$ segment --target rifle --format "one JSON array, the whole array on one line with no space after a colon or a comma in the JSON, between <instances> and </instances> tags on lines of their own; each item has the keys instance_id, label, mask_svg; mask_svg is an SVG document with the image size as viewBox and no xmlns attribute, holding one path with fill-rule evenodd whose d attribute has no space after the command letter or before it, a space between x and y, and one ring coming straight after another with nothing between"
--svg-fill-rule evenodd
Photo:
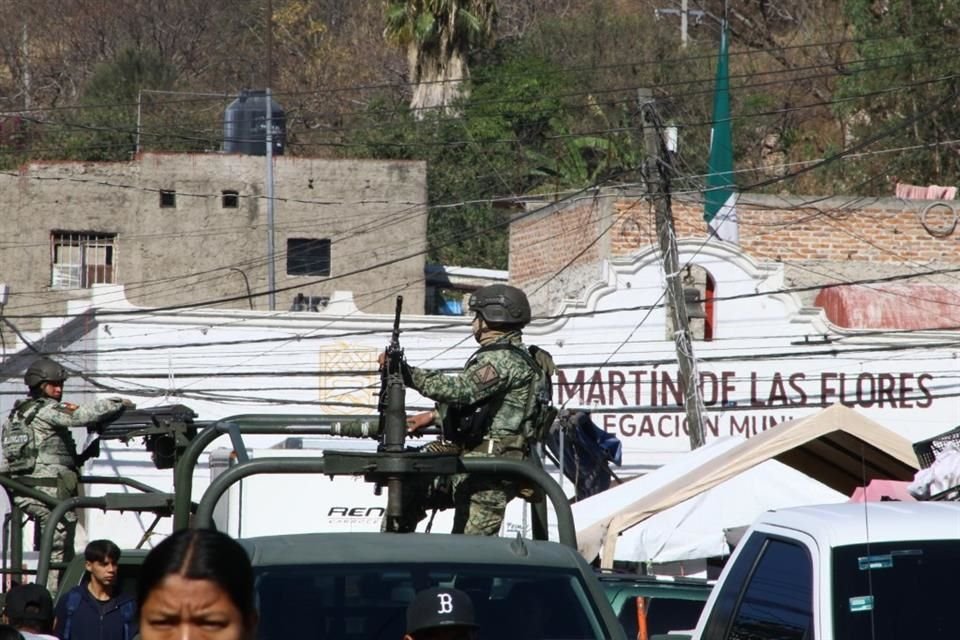
<instances>
[{"instance_id":1,"label":"rifle","mask_svg":"<svg viewBox=\"0 0 960 640\"><path fill-rule=\"evenodd\" d=\"M405 397L405 387L402 374L403 352L399 339L403 296L397 296L393 328L390 341L385 350L382 364L380 368L381 382L378 398L378 424L376 430L368 429L366 423L352 422L332 425L331 433L334 435L355 438L373 438L379 441L378 451L403 451L406 432Z\"/></svg>"},{"instance_id":2,"label":"rifle","mask_svg":"<svg viewBox=\"0 0 960 640\"><path fill-rule=\"evenodd\" d=\"M402 451L406 432L405 397L405 387L402 374L403 350L399 343L400 324L403 296L397 296L393 328L390 342L386 348L384 360L381 370L381 385L378 404L379 421L378 432L381 438L381 449L388 451Z\"/></svg>"}]
</instances>

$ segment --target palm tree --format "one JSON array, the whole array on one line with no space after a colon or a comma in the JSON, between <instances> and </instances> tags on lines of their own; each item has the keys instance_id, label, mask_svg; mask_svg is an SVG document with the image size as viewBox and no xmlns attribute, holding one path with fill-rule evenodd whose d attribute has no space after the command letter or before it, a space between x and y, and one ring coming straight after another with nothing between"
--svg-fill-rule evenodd
<instances>
[{"instance_id":1,"label":"palm tree","mask_svg":"<svg viewBox=\"0 0 960 640\"><path fill-rule=\"evenodd\" d=\"M467 56L471 49L490 44L492 37L496 8L494 0L388 0L384 34L387 39L406 48L410 82L415 86L410 105L417 117L421 118L427 110L437 109L448 110L455 99L461 95L463 81L468 77Z\"/></svg>"}]
</instances>

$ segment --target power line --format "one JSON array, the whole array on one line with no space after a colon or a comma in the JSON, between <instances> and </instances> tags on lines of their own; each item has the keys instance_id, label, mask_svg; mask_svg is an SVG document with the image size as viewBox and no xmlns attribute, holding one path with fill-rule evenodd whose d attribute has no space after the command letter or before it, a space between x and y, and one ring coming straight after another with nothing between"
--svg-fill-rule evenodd
<instances>
[{"instance_id":1,"label":"power line","mask_svg":"<svg viewBox=\"0 0 960 640\"><path fill-rule=\"evenodd\" d=\"M903 34L892 32L868 37L834 39L809 43L729 51L730 58L757 56L774 52L781 52L828 47L841 47L880 41L904 39ZM704 60L713 60L718 55L714 52L662 59L654 58L599 65L564 67L558 66L559 72L567 73L586 72L591 73L606 70L678 65ZM319 96L342 93L370 91L459 82L454 80L437 80L428 82L402 82L348 85L297 91L276 92L273 96L279 98L305 96ZM66 111L94 110L117 107L136 107L137 102L117 103L113 102L87 105L64 105L0 111L0 116L11 116L29 113L44 113ZM212 92L206 97L187 98L163 101L164 106L175 104L194 104L201 102L233 100L237 94ZM935 34L951 33L945 28L911 34L914 39L924 40Z\"/></svg>"}]
</instances>

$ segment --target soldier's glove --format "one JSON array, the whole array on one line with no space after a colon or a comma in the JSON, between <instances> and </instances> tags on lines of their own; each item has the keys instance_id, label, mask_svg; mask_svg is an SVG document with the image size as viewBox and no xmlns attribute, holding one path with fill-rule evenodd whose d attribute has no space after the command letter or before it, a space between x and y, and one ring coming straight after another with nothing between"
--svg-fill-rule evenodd
<instances>
[{"instance_id":1,"label":"soldier's glove","mask_svg":"<svg viewBox=\"0 0 960 640\"><path fill-rule=\"evenodd\" d=\"M136 404L128 398L116 397L109 397L108 400L114 403L119 404L125 409L129 409L131 410L136 408Z\"/></svg>"},{"instance_id":2,"label":"soldier's glove","mask_svg":"<svg viewBox=\"0 0 960 640\"><path fill-rule=\"evenodd\" d=\"M553 375L556 370L556 365L550 353L543 349L534 345L528 348L529 352L543 372L548 375Z\"/></svg>"}]
</instances>

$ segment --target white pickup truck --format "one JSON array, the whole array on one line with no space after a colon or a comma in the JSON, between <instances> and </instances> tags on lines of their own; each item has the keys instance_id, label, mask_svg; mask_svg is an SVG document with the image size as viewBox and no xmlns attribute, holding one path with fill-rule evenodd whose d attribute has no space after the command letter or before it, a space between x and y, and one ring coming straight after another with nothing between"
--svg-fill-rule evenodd
<instances>
[{"instance_id":1,"label":"white pickup truck","mask_svg":"<svg viewBox=\"0 0 960 640\"><path fill-rule=\"evenodd\" d=\"M901 640L913 638L957 639L960 615L960 502L869 502L791 508L765 513L752 525L729 560L709 598L692 636L693 640Z\"/></svg>"}]
</instances>

